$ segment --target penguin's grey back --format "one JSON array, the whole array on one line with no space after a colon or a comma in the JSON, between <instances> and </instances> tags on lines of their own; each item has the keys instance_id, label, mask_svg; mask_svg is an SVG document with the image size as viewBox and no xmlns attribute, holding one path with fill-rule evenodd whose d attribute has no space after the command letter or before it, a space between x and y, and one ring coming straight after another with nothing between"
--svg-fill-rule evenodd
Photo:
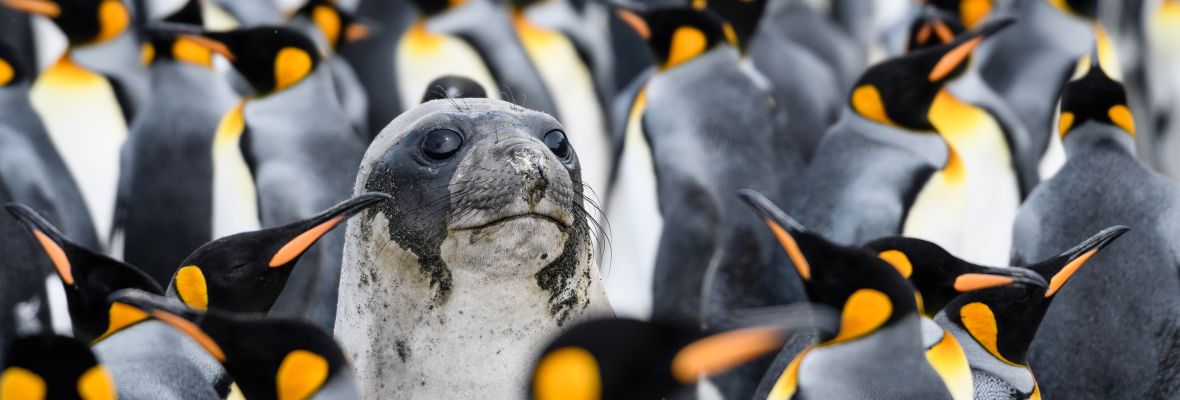
<instances>
[{"instance_id":1,"label":"penguin's grey back","mask_svg":"<svg viewBox=\"0 0 1180 400\"><path fill-rule=\"evenodd\" d=\"M830 68L820 59L805 48L796 44L762 24L750 44L749 55L755 67L768 78L774 87L773 92L777 106L787 110L786 132L778 132L776 137L788 143L779 145L778 149L790 146L798 148L805 160L810 160L828 127L841 109L840 100L843 94L840 83Z\"/></svg>"},{"instance_id":2,"label":"penguin's grey back","mask_svg":"<svg viewBox=\"0 0 1180 400\"><path fill-rule=\"evenodd\" d=\"M159 61L151 67L153 101L147 104L132 126L123 150L125 163L120 175L120 201L122 205L124 241L123 259L141 268L160 283L165 286L181 262L195 249L212 239L212 187L213 183L212 148L214 134L224 114L232 107L236 97L231 88L212 70L179 62Z\"/></svg>"},{"instance_id":3,"label":"penguin's grey back","mask_svg":"<svg viewBox=\"0 0 1180 400\"><path fill-rule=\"evenodd\" d=\"M1180 393L1180 369L1167 360L1180 349L1180 281L1177 277L1180 229L1180 190L1164 177L1147 169L1131 153L1132 139L1125 132L1108 125L1089 122L1071 131L1065 141L1069 157L1059 173L1039 186L1020 209L1014 232L1014 264L1047 258L1071 247L1104 227L1122 224L1132 228L1124 237L1095 256L1070 279L1070 284L1058 293L1029 350L1029 361L1046 398L1168 398Z\"/></svg>"}]
</instances>

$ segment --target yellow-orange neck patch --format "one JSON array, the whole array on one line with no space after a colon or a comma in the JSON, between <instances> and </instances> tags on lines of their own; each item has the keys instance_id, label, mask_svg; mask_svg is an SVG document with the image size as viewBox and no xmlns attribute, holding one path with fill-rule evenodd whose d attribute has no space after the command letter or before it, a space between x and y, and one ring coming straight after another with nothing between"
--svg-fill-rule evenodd
<instances>
[{"instance_id":1,"label":"yellow-orange neck patch","mask_svg":"<svg viewBox=\"0 0 1180 400\"><path fill-rule=\"evenodd\" d=\"M942 379L954 400L971 400L974 394L973 385L973 379L968 360L965 352L953 335L945 331L942 339L936 344L925 352L926 359Z\"/></svg>"},{"instance_id":2,"label":"yellow-orange neck patch","mask_svg":"<svg viewBox=\"0 0 1180 400\"><path fill-rule=\"evenodd\" d=\"M806 348L797 355L790 363L776 382L767 397L767 400L790 400L797 391L800 366L806 354L814 348L814 345Z\"/></svg>"},{"instance_id":3,"label":"yellow-orange neck patch","mask_svg":"<svg viewBox=\"0 0 1180 400\"><path fill-rule=\"evenodd\" d=\"M109 371L101 366L96 365L85 372L79 379L77 385L77 389L81 398L85 400L114 400L116 397L116 391L112 376Z\"/></svg>"}]
</instances>

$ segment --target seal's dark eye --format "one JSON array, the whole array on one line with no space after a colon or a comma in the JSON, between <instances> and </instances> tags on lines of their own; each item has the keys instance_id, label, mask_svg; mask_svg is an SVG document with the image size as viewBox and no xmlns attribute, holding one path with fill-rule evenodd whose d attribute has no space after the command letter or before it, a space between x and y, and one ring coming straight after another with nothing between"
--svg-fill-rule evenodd
<instances>
[{"instance_id":1,"label":"seal's dark eye","mask_svg":"<svg viewBox=\"0 0 1180 400\"><path fill-rule=\"evenodd\" d=\"M424 154L428 157L434 160L444 160L449 158L455 154L462 144L463 140L462 136L458 133L449 129L436 129L426 134L421 146Z\"/></svg>"},{"instance_id":2,"label":"seal's dark eye","mask_svg":"<svg viewBox=\"0 0 1180 400\"><path fill-rule=\"evenodd\" d=\"M558 130L554 130L547 133L544 138L544 142L546 145L558 158L565 159L569 157L570 149L567 139L563 131Z\"/></svg>"}]
</instances>

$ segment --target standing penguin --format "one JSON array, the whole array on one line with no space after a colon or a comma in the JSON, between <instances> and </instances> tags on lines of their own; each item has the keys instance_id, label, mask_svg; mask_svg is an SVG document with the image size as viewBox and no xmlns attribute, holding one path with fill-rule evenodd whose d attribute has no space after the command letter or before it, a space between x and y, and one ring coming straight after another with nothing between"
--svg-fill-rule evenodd
<instances>
[{"instance_id":1,"label":"standing penguin","mask_svg":"<svg viewBox=\"0 0 1180 400\"><path fill-rule=\"evenodd\" d=\"M1167 397L1177 392L1178 371L1168 367L1170 358L1178 349L1176 337L1180 336L1180 280L1176 273L1180 251L1180 192L1175 183L1145 167L1134 155L1134 137L1137 127L1127 105L1124 88L1104 72L1105 64L1094 61L1084 76L1067 84L1061 95L1059 124L1067 159L1060 172L1037 187L1021 208L1014 231L1013 261L1045 258L1077 242L1087 233L1109 225L1124 224L1133 228L1121 240L1087 262L1089 266L1074 273L1069 285L1056 294L1053 307L1045 317L1027 356L1046 398L1126 398ZM1084 219L1066 210L1083 211Z\"/></svg>"},{"instance_id":2,"label":"standing penguin","mask_svg":"<svg viewBox=\"0 0 1180 400\"><path fill-rule=\"evenodd\" d=\"M607 194L610 170L613 166L613 154L607 127L608 123L604 99L596 78L602 74L594 68L602 67L589 57L593 54L589 44L565 32L541 25L542 21L529 17L526 11L539 1L535 0L511 1L512 24L516 35L551 96L566 128L571 145L576 148L583 163L583 182L591 189L587 192L602 201ZM543 6L552 8L563 7L568 14L562 16L568 21L579 18L567 0L549 2Z\"/></svg>"},{"instance_id":3,"label":"standing penguin","mask_svg":"<svg viewBox=\"0 0 1180 400\"><path fill-rule=\"evenodd\" d=\"M1156 154L1148 154L1148 159L1154 159L1159 170L1175 179L1180 179L1180 161L1174 155L1180 152L1180 93L1180 20L1180 1L1172 0L1156 0L1154 6L1145 6L1142 17L1146 42L1143 50L1146 54L1146 82L1150 83L1146 93L1151 113L1155 119L1153 135L1144 135L1136 140L1155 145L1148 148Z\"/></svg>"},{"instance_id":4,"label":"standing penguin","mask_svg":"<svg viewBox=\"0 0 1180 400\"><path fill-rule=\"evenodd\" d=\"M980 76L977 62L964 65L955 80L947 84L947 91L955 98L975 109L971 113L977 115L981 111L987 114L977 126L989 126L987 119L992 119L1001 131L1009 154L993 154L982 157L982 161L1010 159L1011 166L1006 168L993 161L980 165L976 161L974 168L983 169L989 176L1002 175L999 179L1008 180L1008 169L1014 170L1019 185L1020 199L1024 199L1040 180L1039 171L1039 157L1032 157L1030 132L1016 113ZM957 36L981 23L972 19L973 23L965 26L954 15L929 6L911 23L906 51L912 51L950 42ZM984 129L984 134L994 137L988 141L994 145L997 141L994 134L986 131L995 129ZM980 18L964 10L965 17ZM979 150L998 152L995 148ZM974 6L964 6L967 11Z\"/></svg>"},{"instance_id":5,"label":"standing penguin","mask_svg":"<svg viewBox=\"0 0 1180 400\"><path fill-rule=\"evenodd\" d=\"M5 1L0 5L48 17L65 33L69 43L66 53L52 66L40 74L32 86L30 95L33 106L44 122L50 137L72 174L78 181L102 244L106 245L112 221L118 176L120 148L127 135L127 125L137 104L141 104L147 86L138 61L133 35L129 30L131 16L126 4L119 0L88 0L82 1L37 0L33 1ZM134 63L132 70L114 75L123 67L127 63Z\"/></svg>"},{"instance_id":6,"label":"standing penguin","mask_svg":"<svg viewBox=\"0 0 1180 400\"><path fill-rule=\"evenodd\" d=\"M9 400L81 399L115 399L116 393L112 374L103 366L87 344L81 340L44 331L31 315L18 315L18 323L23 334L2 350L5 354L4 361L0 366L0 397ZM33 301L31 309L25 308L32 315L40 304Z\"/></svg>"},{"instance_id":7,"label":"standing penguin","mask_svg":"<svg viewBox=\"0 0 1180 400\"><path fill-rule=\"evenodd\" d=\"M137 268L73 243L33 210L23 205L11 203L4 207L28 229L29 235L36 240L40 249L48 256L65 290L74 337L89 342L97 342L140 320L125 308L109 303L108 298L115 291L132 288L159 294L163 293L161 286L148 275Z\"/></svg>"},{"instance_id":8,"label":"standing penguin","mask_svg":"<svg viewBox=\"0 0 1180 400\"><path fill-rule=\"evenodd\" d=\"M772 96L779 113L776 149L788 153L800 151L805 160L810 160L823 135L840 110L840 99L844 90L831 69L823 61L805 48L795 43L784 35L779 35L763 21L764 10L769 7L768 1L714 0L705 2L708 9L716 12L731 25L739 49L743 55L742 66L755 82L767 87L762 88Z\"/></svg>"},{"instance_id":9,"label":"standing penguin","mask_svg":"<svg viewBox=\"0 0 1180 400\"><path fill-rule=\"evenodd\" d=\"M243 396L249 399L301 399L348 400L361 398L355 377L343 352L330 334L311 324L295 320L239 315L214 311L200 312L142 292L126 291L116 295L113 300L131 305L178 330L195 341L224 366Z\"/></svg>"},{"instance_id":10,"label":"standing penguin","mask_svg":"<svg viewBox=\"0 0 1180 400\"><path fill-rule=\"evenodd\" d=\"M529 399L538 400L585 399L640 399L671 398L684 390L685 386L740 365L767 353L777 351L793 331L810 326L834 332L835 317L819 310L790 309L785 313L773 313L772 323L713 331L702 331L697 324L666 321L645 321L612 318L587 321L570 328L549 342L534 364L529 389Z\"/></svg>"},{"instance_id":11,"label":"standing penguin","mask_svg":"<svg viewBox=\"0 0 1180 400\"><path fill-rule=\"evenodd\" d=\"M99 243L87 205L75 180L52 141L45 127L30 101L30 86L34 75L28 65L29 61L19 56L14 48L0 40L0 69L9 72L0 77L0 112L0 129L12 135L5 135L3 165L0 172L8 182L10 201L21 201L51 214L51 218L71 237L88 247L99 248Z\"/></svg>"},{"instance_id":12,"label":"standing penguin","mask_svg":"<svg viewBox=\"0 0 1180 400\"><path fill-rule=\"evenodd\" d=\"M776 194L784 177L792 177L803 168L799 153L776 153L773 107L766 94L741 70L739 53L726 39L724 23L711 13L684 8L651 9L627 18L641 34L645 33L660 69L639 96L641 106L632 109L635 124L629 127L620 169L619 188L611 210L640 208L641 212L659 213L634 220L615 218L614 232L637 235L638 242L616 236L613 243L635 245L635 255L649 254L655 258L631 258L618 261L639 273L652 266L652 317L708 321L731 309L761 306L742 302L750 292L763 292L778 305L802 298L796 288L764 287L745 277L779 273L770 268L770 258L778 254L772 243L734 195L738 189L750 187ZM664 223L651 221L657 214ZM647 232L655 222L655 234Z\"/></svg>"},{"instance_id":13,"label":"standing penguin","mask_svg":"<svg viewBox=\"0 0 1180 400\"><path fill-rule=\"evenodd\" d=\"M407 109L428 89L427 84L442 75L457 75L472 79L484 86L487 93L499 94L500 98L559 118L558 109L543 81L515 33L508 11L499 4L489 0L449 1L441 0L413 0L421 15L399 41L397 54L398 86L401 93L403 107Z\"/></svg>"},{"instance_id":14,"label":"standing penguin","mask_svg":"<svg viewBox=\"0 0 1180 400\"><path fill-rule=\"evenodd\" d=\"M874 254L860 248L841 246L805 229L763 197L746 195L746 199L764 219L766 224L778 239L806 288L809 301L840 310L840 323L836 334L820 335L820 343L799 352L776 380L767 399L819 399L842 398L905 399L952 399L953 388L930 364L923 346L919 314L913 289L897 269Z\"/></svg>"},{"instance_id":15,"label":"standing penguin","mask_svg":"<svg viewBox=\"0 0 1180 400\"><path fill-rule=\"evenodd\" d=\"M179 37L173 32L150 29L144 32L148 39L144 46L152 80L152 101L136 119L124 148L124 164L120 179L120 192L116 217L116 232L122 232L123 242L122 259L133 265L141 266L159 283L167 282L186 255L213 238L214 208L211 195L214 185L213 145L220 120L233 106L235 95L230 87L213 68L213 53L187 38Z\"/></svg>"},{"instance_id":16,"label":"standing penguin","mask_svg":"<svg viewBox=\"0 0 1180 400\"><path fill-rule=\"evenodd\" d=\"M381 193L365 193L341 203L313 217L278 227L242 233L218 239L201 246L185 259L167 286L167 296L179 299L190 307L203 310L209 308L233 312L265 313L272 309L285 287L300 258L320 239L354 215L383 201L388 200L389 196Z\"/></svg>"},{"instance_id":17,"label":"standing penguin","mask_svg":"<svg viewBox=\"0 0 1180 400\"><path fill-rule=\"evenodd\" d=\"M788 202L790 211L804 224L834 242L845 244L859 244L875 238L899 234L915 212L915 199L933 181L963 183L962 162L953 152L947 141L937 135L942 131L934 122L936 98L942 98L941 104L962 104L950 101L943 87L968 60L972 49L987 36L1001 29L1006 23L1001 21L963 35L949 43L895 57L872 67L863 74L851 93L843 115L824 137L814 159L795 186L797 194ZM934 210L952 207L957 221L966 217L962 204L940 204Z\"/></svg>"},{"instance_id":18,"label":"standing penguin","mask_svg":"<svg viewBox=\"0 0 1180 400\"><path fill-rule=\"evenodd\" d=\"M1040 394L1034 370L1030 369L1026 354L1052 301L1063 286L1094 255L1128 230L1120 226L1106 229L1065 252L1027 267L1049 280L1048 285L1018 285L994 287L964 294L953 299L935 319L941 327L955 336L965 349L972 371L976 399L1040 399Z\"/></svg>"},{"instance_id":19,"label":"standing penguin","mask_svg":"<svg viewBox=\"0 0 1180 400\"><path fill-rule=\"evenodd\" d=\"M51 318L49 307L41 307L41 304L50 304L46 289L52 282L47 280L47 274L51 273L50 260L36 249L36 245L14 217L7 215L0 215L0 266L3 276L0 280L0 349L7 349L9 345L18 334L20 318L17 314L18 304L30 301L37 302L37 310L29 319L36 319L40 325L50 325ZM0 201L6 202L11 200L0 176ZM0 366L4 363L3 355L0 355Z\"/></svg>"},{"instance_id":20,"label":"standing penguin","mask_svg":"<svg viewBox=\"0 0 1180 400\"><path fill-rule=\"evenodd\" d=\"M1101 46L1102 62L1117 80L1121 75L1116 72L1118 61L1113 49L1113 42L1097 22L1098 0L1015 0L1008 10L1010 14L1020 17L1009 33L997 39L981 52L980 71L984 80L1010 104L1029 131L1030 137L1027 157L1039 160L1039 171L1042 178L1050 176L1060 167L1062 156L1051 145L1055 102L1064 85L1074 73L1076 64L1089 50L1091 42L1078 39L1098 36Z\"/></svg>"},{"instance_id":21,"label":"standing penguin","mask_svg":"<svg viewBox=\"0 0 1180 400\"><path fill-rule=\"evenodd\" d=\"M312 39L325 57L324 63L331 69L333 82L337 96L355 131L367 142L370 137L368 120L369 106L367 96L356 72L349 63L337 54L345 45L368 38L372 29L353 15L343 10L328 0L312 0L296 11L289 24L299 29Z\"/></svg>"},{"instance_id":22,"label":"standing penguin","mask_svg":"<svg viewBox=\"0 0 1180 400\"><path fill-rule=\"evenodd\" d=\"M905 235L934 241L952 253L976 263L1005 264L1009 252L1011 227L1022 195L1022 185L1017 171L1021 170L1012 135L989 109L961 97L959 93L986 93L986 85L972 72L966 60L949 72L955 81L936 91L924 117L946 142L948 151L948 167L932 176L914 200L902 231ZM939 16L931 16L930 30L938 32L932 35L946 37L946 31L953 31ZM967 55L983 38L964 35L966 41L958 40L964 47ZM1000 29L1012 20L995 20L981 29ZM1025 171L1035 176L1034 162L1030 159ZM914 39L919 39L923 30L918 27ZM971 95L972 100L981 95ZM999 99L991 98L997 104Z\"/></svg>"},{"instance_id":23,"label":"standing penguin","mask_svg":"<svg viewBox=\"0 0 1180 400\"><path fill-rule=\"evenodd\" d=\"M305 36L289 28L260 27L226 32L209 32L200 36L182 35L226 57L256 92L224 116L214 143L214 211L220 204L239 206L253 195L256 188L260 226L275 226L310 217L348 197L365 145L355 134L332 88L331 70L324 66L314 43ZM277 306L281 312L303 316L323 327L331 327L334 320L336 294L343 239L341 232L327 234L322 245L312 249L293 276ZM243 161L226 160L229 178L237 178L236 186L220 186L218 170L223 155L245 160L250 170L242 172ZM215 237L223 236L214 225Z\"/></svg>"}]
</instances>

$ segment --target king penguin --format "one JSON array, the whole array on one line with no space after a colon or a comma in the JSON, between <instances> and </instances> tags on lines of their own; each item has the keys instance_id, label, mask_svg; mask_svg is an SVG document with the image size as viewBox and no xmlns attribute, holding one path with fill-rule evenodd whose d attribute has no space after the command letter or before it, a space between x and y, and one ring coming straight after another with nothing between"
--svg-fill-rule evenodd
<instances>
[{"instance_id":1,"label":"king penguin","mask_svg":"<svg viewBox=\"0 0 1180 400\"><path fill-rule=\"evenodd\" d=\"M1172 0L1156 0L1154 6L1145 6L1142 18L1146 42L1143 50L1146 54L1146 81L1150 85L1145 89L1151 113L1155 118L1154 137L1137 138L1136 140L1154 144L1151 148L1155 154L1148 158L1155 159L1158 169L1175 179L1180 179L1180 160L1173 156L1180 153L1180 91L1180 6L1180 1Z\"/></svg>"},{"instance_id":2,"label":"king penguin","mask_svg":"<svg viewBox=\"0 0 1180 400\"><path fill-rule=\"evenodd\" d=\"M49 258L65 291L74 337L89 342L97 342L138 321L133 313L128 313L127 309L108 303L108 297L117 290L132 288L159 294L164 292L160 285L148 275L137 268L73 243L33 210L21 204L11 203L4 207L27 228L29 236L35 239L39 247Z\"/></svg>"},{"instance_id":3,"label":"king penguin","mask_svg":"<svg viewBox=\"0 0 1180 400\"><path fill-rule=\"evenodd\" d=\"M764 12L769 6L766 0L745 1L737 0L705 0L705 7L717 13L732 26L727 32L732 33L742 54L742 67L773 99L777 110L776 123L778 127L776 149L783 153L801 152L805 162L810 160L824 133L839 113L843 89L831 68L811 52L782 35L776 35L774 30L767 27L769 18L764 16Z\"/></svg>"},{"instance_id":4,"label":"king penguin","mask_svg":"<svg viewBox=\"0 0 1180 400\"><path fill-rule=\"evenodd\" d=\"M577 149L582 166L582 182L591 189L583 192L593 195L596 202L601 203L607 196L609 174L614 163L611 143L607 129L608 123L603 95L595 77L603 75L595 67L600 67L591 56L593 51L585 41L576 41L577 36L572 36L563 31L547 27L542 20L529 16L527 12L534 4L542 3L536 0L517 0L511 2L512 24L523 48L536 68L562 118L560 120L573 147ZM554 7L564 4L567 13L575 13L566 0L543 3L541 6ZM575 15L565 15L566 21L579 18Z\"/></svg>"},{"instance_id":5,"label":"king penguin","mask_svg":"<svg viewBox=\"0 0 1180 400\"><path fill-rule=\"evenodd\" d=\"M743 191L743 197L760 215L781 244L806 289L808 300L812 303L827 306L839 311L840 322L835 334L820 334L818 343L799 352L776 380L766 399L839 399L858 398L889 399L951 399L953 389L931 365L923 347L920 320L913 289L903 276L889 263L863 248L843 246L832 242L800 225L763 196Z\"/></svg>"},{"instance_id":6,"label":"king penguin","mask_svg":"<svg viewBox=\"0 0 1180 400\"><path fill-rule=\"evenodd\" d=\"M78 181L101 243L106 246L111 230L119 168L120 148L127 135L127 125L135 108L146 96L146 86L130 30L131 15L125 3L119 0L72 1L53 0L7 0L0 5L48 17L65 33L69 43L68 49L53 66L41 72L31 88L30 99L37 113L42 118L51 139L72 174ZM108 68L134 62L135 70L118 76L108 75L121 68Z\"/></svg>"},{"instance_id":7,"label":"king penguin","mask_svg":"<svg viewBox=\"0 0 1180 400\"><path fill-rule=\"evenodd\" d=\"M925 117L947 144L949 157L948 168L934 175L917 195L902 230L905 235L930 240L945 248L950 252L973 262L998 265L1006 262L1010 247L1012 222L1021 199L1022 188L1031 186L1021 184L1019 160L1016 151L1018 143L996 114L976 100L987 95L987 86L978 77L968 60L950 72L954 80L935 94ZM924 18L929 24L927 30L915 25L914 42L922 38L924 32L941 40L947 40L947 31L954 31L958 23L946 22L932 10ZM967 40L967 45L972 47L981 42L981 38ZM1029 160L1027 172L1035 175L1034 163ZM998 98L990 97L990 104L1003 104Z\"/></svg>"},{"instance_id":8,"label":"king penguin","mask_svg":"<svg viewBox=\"0 0 1180 400\"><path fill-rule=\"evenodd\" d=\"M111 374L85 342L66 336L57 335L45 330L31 315L17 315L18 323L23 334L6 347L0 350L5 353L4 362L0 366L0 397L9 400L37 400L60 399L110 400L116 399L115 385ZM34 309L41 305L35 301L29 304ZM29 313L36 313L32 309L26 308Z\"/></svg>"},{"instance_id":9,"label":"king penguin","mask_svg":"<svg viewBox=\"0 0 1180 400\"><path fill-rule=\"evenodd\" d=\"M380 193L366 193L341 203L313 217L278 227L233 235L215 240L200 247L184 260L167 287L166 295L179 299L188 306L197 309L215 309L233 312L247 312L264 313L270 311L286 286L300 259L315 243L355 214L388 199L388 195Z\"/></svg>"},{"instance_id":10,"label":"king penguin","mask_svg":"<svg viewBox=\"0 0 1180 400\"><path fill-rule=\"evenodd\" d=\"M50 326L52 319L47 288L56 282L49 281L56 278L46 276L52 269L49 258L36 248L37 244L29 236L14 217L0 214L0 252L0 271L4 271L4 279L0 280L0 366L4 363L3 352L18 334L19 329L19 305L31 301L37 305L36 310L27 318L45 326ZM0 201L6 202L12 200L0 176ZM68 320L68 316L63 315L58 318ZM52 328L57 328L55 323Z\"/></svg>"},{"instance_id":11,"label":"king penguin","mask_svg":"<svg viewBox=\"0 0 1180 400\"><path fill-rule=\"evenodd\" d=\"M1105 229L1069 250L1027 267L1048 280L1048 284L999 286L963 294L953 299L935 318L939 325L954 336L966 352L974 382L974 399L1041 399L1041 394L1035 378L1035 371L1030 368L1026 356L1041 321L1049 309L1051 302L1070 278L1092 257L1129 229L1121 225Z\"/></svg>"},{"instance_id":12,"label":"king penguin","mask_svg":"<svg viewBox=\"0 0 1180 400\"><path fill-rule=\"evenodd\" d=\"M1103 64L1116 79L1120 79L1113 41L1097 21L1098 0L1014 0L1006 11L1019 18L1009 33L997 39L981 52L980 72L984 80L1012 106L1031 134L1028 157L1039 159L1038 169L1042 179L1049 177L1058 169L1063 161L1060 148L1053 145L1054 104L1063 87L1074 73L1079 59L1084 57L1091 45L1090 41L1081 39L1098 35Z\"/></svg>"},{"instance_id":13,"label":"king penguin","mask_svg":"<svg viewBox=\"0 0 1180 400\"><path fill-rule=\"evenodd\" d=\"M0 158L0 175L4 176L11 197L7 200L27 203L51 214L50 218L58 224L69 235L88 247L99 248L98 238L87 205L73 176L55 147L45 127L30 101L30 90L32 79L36 76L28 66L30 62L4 41L0 41L0 111L0 129L9 132L2 147L6 155Z\"/></svg>"},{"instance_id":14,"label":"king penguin","mask_svg":"<svg viewBox=\"0 0 1180 400\"><path fill-rule=\"evenodd\" d=\"M1014 230L1013 260L1043 259L1077 242L1089 232L1120 223L1133 229L1090 261L1070 279L1070 284L1058 293L1029 350L1028 357L1044 396L1050 398L1136 398L1167 397L1177 393L1179 376L1174 368L1168 368L1170 355L1180 350L1180 279L1176 273L1180 251L1180 190L1173 181L1147 168L1134 154L1134 137L1137 126L1128 108L1124 88L1104 72L1105 64L1093 59L1086 74L1066 85L1061 94L1058 131L1068 158L1057 174L1037 187L1020 209ZM1082 210L1082 217L1069 210Z\"/></svg>"},{"instance_id":15,"label":"king penguin","mask_svg":"<svg viewBox=\"0 0 1180 400\"><path fill-rule=\"evenodd\" d=\"M242 101L224 117L214 140L214 211L223 204L229 207L257 204L258 225L252 229L235 229L236 233L255 229L259 226L271 227L310 217L346 198L351 193L358 166L365 149L365 141L355 135L332 87L331 70L325 67L312 40L289 28L260 27L226 32L207 32L200 36L182 35L226 57L234 67L251 85L255 93ZM294 273L278 306L282 313L300 315L324 327L331 327L335 318L335 302L343 245L343 232L332 232L303 259L303 266ZM226 185L222 186L219 170L224 159L228 171ZM214 237L223 237L232 232L220 232L214 224ZM246 218L250 218L250 210L243 210Z\"/></svg>"},{"instance_id":16,"label":"king penguin","mask_svg":"<svg viewBox=\"0 0 1180 400\"><path fill-rule=\"evenodd\" d=\"M863 74L850 94L841 119L826 132L812 162L793 187L795 195L787 202L790 212L802 223L834 242L848 245L859 244L881 237L900 234L913 213L916 197L933 181L945 181L950 177L962 178L962 162L954 155L932 120L936 98L948 99L944 89L954 72L967 62L971 51L981 40L1003 28L1008 21L999 21L958 37L949 43L913 52L887 60L870 68ZM963 209L958 206L956 217L963 218ZM940 208L955 206L943 204Z\"/></svg>"},{"instance_id":17,"label":"king penguin","mask_svg":"<svg viewBox=\"0 0 1180 400\"><path fill-rule=\"evenodd\" d=\"M197 311L143 292L125 291L116 295L114 300L131 305L193 339L211 356L222 363L243 396L250 399L296 399L349 400L361 398L358 387L349 362L331 334L315 326L302 321L209 311L205 312Z\"/></svg>"},{"instance_id":18,"label":"king penguin","mask_svg":"<svg viewBox=\"0 0 1180 400\"><path fill-rule=\"evenodd\" d=\"M214 181L213 155L210 151L220 119L234 106L236 95L220 74L213 69L213 52L169 31L149 29L144 32L148 40L144 45L144 59L152 76L152 100L131 125L131 132L125 144L116 213L116 238L121 234L123 246L122 259L133 265L141 266L156 282L167 282L186 255L213 238L214 214L212 196ZM188 12L196 17L183 22L199 26L201 22L197 1L191 0L176 16ZM169 17L166 21L182 22Z\"/></svg>"},{"instance_id":19,"label":"king penguin","mask_svg":"<svg viewBox=\"0 0 1180 400\"><path fill-rule=\"evenodd\" d=\"M539 400L586 399L637 399L673 398L685 392L687 385L728 370L765 354L777 351L790 334L802 328L816 328L835 332L836 318L822 309L791 308L786 312L774 312L766 323L720 330L702 331L697 324L672 321L644 321L620 318L599 319L582 322L564 331L546 345L534 364L528 390L529 399Z\"/></svg>"},{"instance_id":20,"label":"king penguin","mask_svg":"<svg viewBox=\"0 0 1180 400\"><path fill-rule=\"evenodd\" d=\"M370 137L368 120L369 106L368 98L356 72L348 62L338 55L339 51L348 44L368 38L374 28L337 6L331 0L311 0L296 11L289 24L299 29L315 41L317 46L325 57L324 63L331 69L336 94L355 131L366 143Z\"/></svg>"}]
</instances>

